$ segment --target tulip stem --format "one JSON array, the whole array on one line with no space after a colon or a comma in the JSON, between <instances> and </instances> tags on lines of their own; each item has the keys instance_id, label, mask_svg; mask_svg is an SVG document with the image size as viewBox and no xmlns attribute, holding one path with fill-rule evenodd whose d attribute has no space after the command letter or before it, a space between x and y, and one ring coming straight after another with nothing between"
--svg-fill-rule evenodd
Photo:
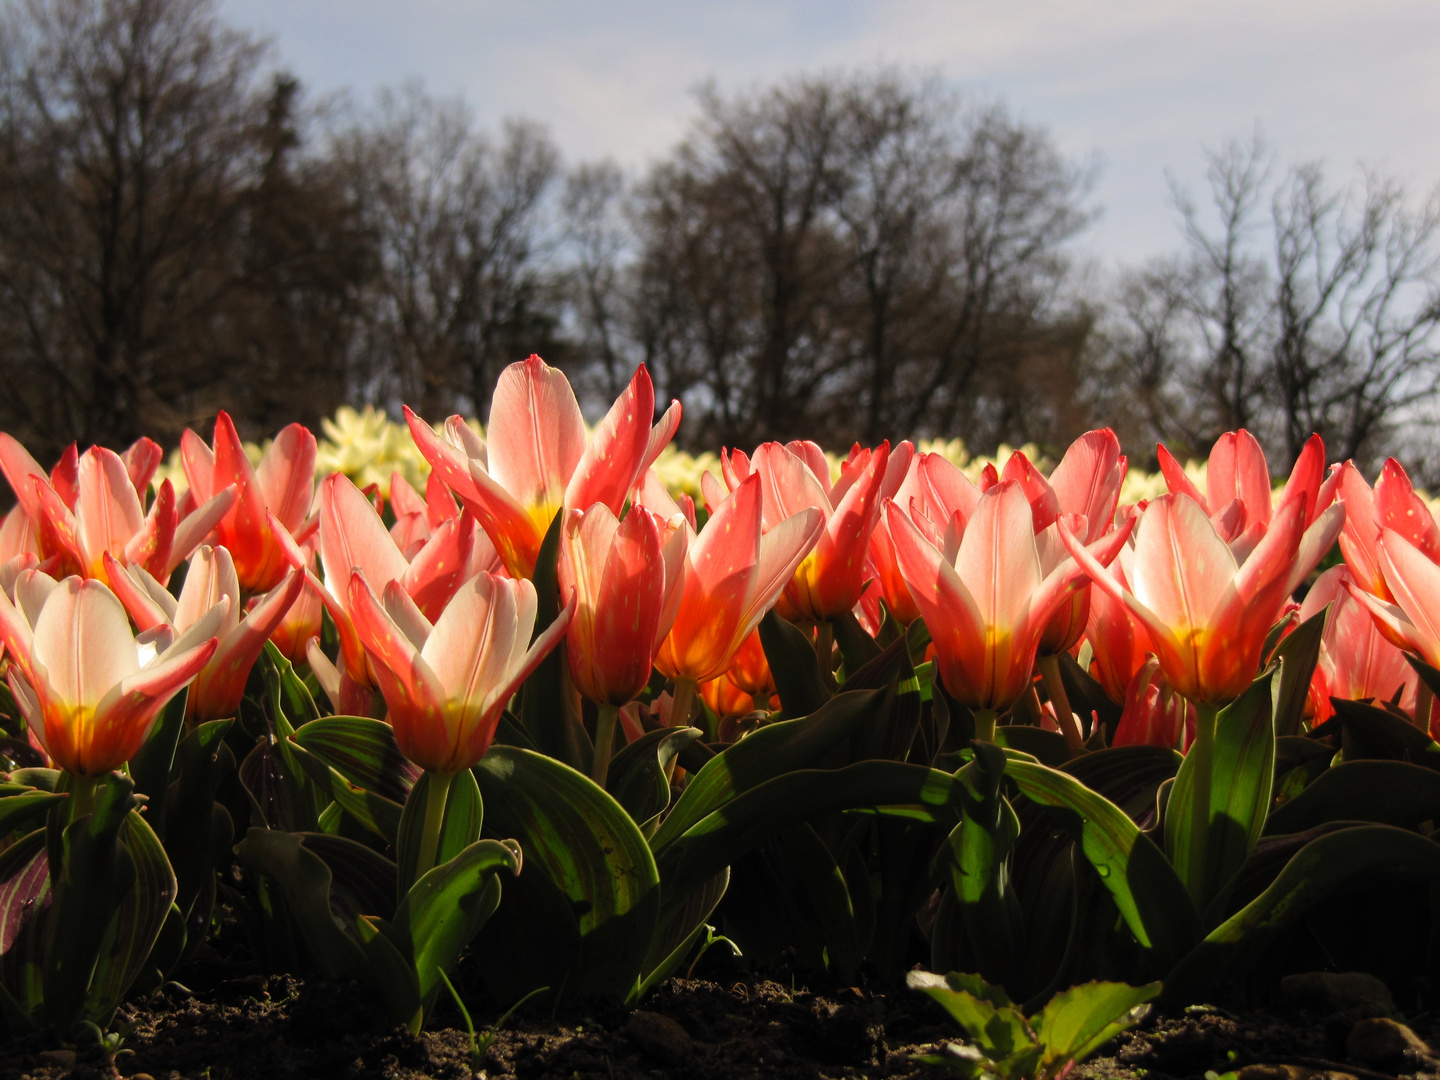
<instances>
[{"instance_id":1,"label":"tulip stem","mask_svg":"<svg viewBox=\"0 0 1440 1080\"><path fill-rule=\"evenodd\" d=\"M696 691L696 683L693 678L676 677L673 692L670 726L689 726L690 715L694 706Z\"/></svg>"},{"instance_id":2,"label":"tulip stem","mask_svg":"<svg viewBox=\"0 0 1440 1080\"><path fill-rule=\"evenodd\" d=\"M70 821L75 821L93 812L95 792L100 778L78 774L72 774L70 813Z\"/></svg>"},{"instance_id":3,"label":"tulip stem","mask_svg":"<svg viewBox=\"0 0 1440 1080\"><path fill-rule=\"evenodd\" d=\"M1083 747L1083 735L1071 707L1062 679L1059 656L1055 654L1038 655L1036 662L1056 716L1061 731L1071 752L1079 752Z\"/></svg>"},{"instance_id":4,"label":"tulip stem","mask_svg":"<svg viewBox=\"0 0 1440 1080\"><path fill-rule=\"evenodd\" d=\"M1186 764L1194 768L1190 792L1188 854L1186 867L1178 867L1192 896L1203 906L1209 896L1201 900L1208 863L1209 831L1211 814L1214 758L1218 706L1210 703L1195 702L1197 718L1195 738L1186 754Z\"/></svg>"},{"instance_id":5,"label":"tulip stem","mask_svg":"<svg viewBox=\"0 0 1440 1080\"><path fill-rule=\"evenodd\" d=\"M597 707L596 736L592 765L592 780L603 789L606 784L608 770L611 759L619 707L608 703L599 703Z\"/></svg>"},{"instance_id":6,"label":"tulip stem","mask_svg":"<svg viewBox=\"0 0 1440 1080\"><path fill-rule=\"evenodd\" d=\"M993 709L978 708L972 710L975 728L975 737L976 741L994 742L997 712Z\"/></svg>"},{"instance_id":7,"label":"tulip stem","mask_svg":"<svg viewBox=\"0 0 1440 1080\"><path fill-rule=\"evenodd\" d=\"M815 646L817 657L819 661L822 678L827 687L833 689L835 685L833 667L833 657L834 631L832 623L825 618L816 622L816 635Z\"/></svg>"},{"instance_id":8,"label":"tulip stem","mask_svg":"<svg viewBox=\"0 0 1440 1080\"><path fill-rule=\"evenodd\" d=\"M436 862L449 789L455 773L440 773L431 771L427 775L427 794L422 834L415 874L416 881L432 868Z\"/></svg>"}]
</instances>

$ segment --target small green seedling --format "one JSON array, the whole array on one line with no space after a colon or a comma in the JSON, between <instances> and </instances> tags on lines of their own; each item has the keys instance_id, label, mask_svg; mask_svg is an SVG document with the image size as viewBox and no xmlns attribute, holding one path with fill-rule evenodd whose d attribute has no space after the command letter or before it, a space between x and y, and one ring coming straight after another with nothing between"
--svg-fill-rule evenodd
<instances>
[{"instance_id":1,"label":"small green seedling","mask_svg":"<svg viewBox=\"0 0 1440 1080\"><path fill-rule=\"evenodd\" d=\"M450 979L443 970L438 970L440 975L460 1011L466 1025L469 1041L469 1056L472 1075L477 1076L482 1074L483 1061L496 1036L497 1029L503 1025L515 1011L532 998L549 990L548 986L538 987L519 999L495 1021L477 1034L471 1015Z\"/></svg>"},{"instance_id":2,"label":"small green seedling","mask_svg":"<svg viewBox=\"0 0 1440 1080\"><path fill-rule=\"evenodd\" d=\"M1073 987L1053 997L1040 1012L1027 1018L999 987L989 985L976 975L953 972L945 976L914 970L908 974L907 984L932 996L964 1028L971 1041L967 1044L949 1043L940 1054L918 1056L917 1061L948 1067L966 1078L994 1078L998 1080L1061 1080L1081 1061L1114 1036L1138 1023L1149 1011L1148 1003L1162 990L1160 981L1137 987L1121 983L1091 982Z\"/></svg>"},{"instance_id":3,"label":"small green seedling","mask_svg":"<svg viewBox=\"0 0 1440 1080\"><path fill-rule=\"evenodd\" d=\"M704 924L705 938L687 971L685 976L687 980L693 977L693 972L700 961L712 946L722 943L730 948L734 957L742 957L743 953L737 944L726 936L715 933L715 928L708 924Z\"/></svg>"}]
</instances>

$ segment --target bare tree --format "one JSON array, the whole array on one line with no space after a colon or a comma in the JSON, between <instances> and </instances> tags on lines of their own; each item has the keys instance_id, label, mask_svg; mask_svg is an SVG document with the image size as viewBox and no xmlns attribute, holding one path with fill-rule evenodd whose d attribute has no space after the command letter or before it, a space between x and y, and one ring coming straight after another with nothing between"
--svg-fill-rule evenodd
<instances>
[{"instance_id":1,"label":"bare tree","mask_svg":"<svg viewBox=\"0 0 1440 1080\"><path fill-rule=\"evenodd\" d=\"M257 177L262 163L254 135L263 123L264 95L255 78L265 55L261 44L218 25L206 0L36 0L4 11L0 60L0 302L5 326L0 361L8 390L0 422L28 439L43 455L74 439L125 443L143 432L165 437L216 404L205 390L217 381L194 358L220 355L216 312L238 286L236 242L243 230L243 189Z\"/></svg>"},{"instance_id":2,"label":"bare tree","mask_svg":"<svg viewBox=\"0 0 1440 1080\"><path fill-rule=\"evenodd\" d=\"M548 244L544 202L558 176L558 154L543 130L530 122L510 121L495 145L478 131L464 102L435 100L414 83L397 93L383 93L377 111L339 136L335 153L345 164L353 196L379 249L380 271L370 299L367 351L376 380L371 392L383 398L396 396L417 404L426 415L482 408L503 365L532 351L554 354L555 314L540 267Z\"/></svg>"},{"instance_id":3,"label":"bare tree","mask_svg":"<svg viewBox=\"0 0 1440 1080\"><path fill-rule=\"evenodd\" d=\"M1110 333L1110 370L1148 409L1149 434L1200 453L1219 432L1248 426L1289 460L1313 431L1322 434L1332 456L1372 461L1401 437L1404 420L1433 395L1440 373L1440 264L1440 194L1413 209L1397 182L1368 173L1359 187L1330 187L1320 162L1299 163L1272 182L1271 152L1258 138L1207 154L1211 222L1184 192L1173 186L1187 244L1183 257L1156 261L1125 278Z\"/></svg>"},{"instance_id":4,"label":"bare tree","mask_svg":"<svg viewBox=\"0 0 1440 1080\"><path fill-rule=\"evenodd\" d=\"M796 80L765 91L724 99L712 88L701 97L702 117L673 156L652 172L637 193L637 246L630 339L673 394L686 394L691 440L746 442L824 429L831 438L869 440L932 432L963 433L976 444L1075 427L1077 394L1061 389L1080 375L1091 318L1066 296L1064 244L1089 220L1082 206L1087 176L1059 156L1044 133L1018 124L997 108L967 111L938 84L884 71ZM1019 370L1036 376L1026 383L1007 376Z\"/></svg>"}]
</instances>

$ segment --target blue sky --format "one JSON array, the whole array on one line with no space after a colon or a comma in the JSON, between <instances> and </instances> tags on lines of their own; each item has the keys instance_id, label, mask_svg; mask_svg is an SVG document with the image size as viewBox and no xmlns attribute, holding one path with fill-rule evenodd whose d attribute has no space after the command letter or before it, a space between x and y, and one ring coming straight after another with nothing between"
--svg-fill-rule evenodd
<instances>
[{"instance_id":1,"label":"blue sky","mask_svg":"<svg viewBox=\"0 0 1440 1080\"><path fill-rule=\"evenodd\" d=\"M1002 100L1023 120L1047 126L1065 152L1100 166L1095 202L1104 213L1080 244L1108 265L1167 251L1179 243L1166 174L1198 191L1204 175L1201 148L1260 129L1285 161L1324 157L1335 179L1355 178L1362 164L1402 178L1416 197L1440 182L1440 4L1432 0L1191 0L1048 0L669 0L222 0L220 11L230 23L274 37L279 59L319 94L349 89L362 104L380 87L419 77L433 94L461 94L487 126L518 113L545 123L570 162L607 156L640 169L678 141L694 111L693 88L712 77L722 90L756 86L796 73L887 63L939 76L978 100Z\"/></svg>"}]
</instances>

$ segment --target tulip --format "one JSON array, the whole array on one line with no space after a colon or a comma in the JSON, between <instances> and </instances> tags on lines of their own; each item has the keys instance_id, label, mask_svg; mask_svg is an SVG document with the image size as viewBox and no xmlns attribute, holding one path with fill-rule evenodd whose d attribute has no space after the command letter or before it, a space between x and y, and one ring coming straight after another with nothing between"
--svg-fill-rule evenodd
<instances>
[{"instance_id":1,"label":"tulip","mask_svg":"<svg viewBox=\"0 0 1440 1080\"><path fill-rule=\"evenodd\" d=\"M726 674L718 678L699 685L697 689L698 695L719 719L746 714L753 709L752 697L737 686Z\"/></svg>"},{"instance_id":2,"label":"tulip","mask_svg":"<svg viewBox=\"0 0 1440 1080\"><path fill-rule=\"evenodd\" d=\"M803 508L815 508L825 524L817 544L801 563L776 606L781 615L791 620L822 624L821 637L829 639L828 621L851 610L859 600L864 582L867 548L878 517L882 484L886 478L889 453L888 441L873 451L855 446L838 479L831 485L828 461L816 443L796 441L787 445L776 442L762 444L751 459L738 450L722 455L723 480L731 492L752 473L761 478L763 496L762 531L768 531ZM719 487L712 482L707 501L718 502Z\"/></svg>"},{"instance_id":3,"label":"tulip","mask_svg":"<svg viewBox=\"0 0 1440 1080\"><path fill-rule=\"evenodd\" d=\"M1313 723L1324 722L1334 711L1329 699L1356 700L1366 699L1395 700L1409 713L1415 710L1418 679L1401 650L1382 635L1368 607L1354 599L1349 590L1356 585L1348 567L1338 565L1325 571L1308 592L1298 614L1301 622L1327 610L1318 659L1312 682L1312 697L1315 707Z\"/></svg>"},{"instance_id":4,"label":"tulip","mask_svg":"<svg viewBox=\"0 0 1440 1080\"><path fill-rule=\"evenodd\" d=\"M1085 635L1092 648L1091 672L1113 702L1124 705L1129 695L1129 688L1154 648L1144 624L1135 617L1126 606L1103 589L1094 589L1092 593ZM1122 589L1131 589L1134 555L1133 544L1126 543L1107 570Z\"/></svg>"},{"instance_id":5,"label":"tulip","mask_svg":"<svg viewBox=\"0 0 1440 1080\"><path fill-rule=\"evenodd\" d=\"M432 471L428 478L425 498L421 497L398 470L392 473L389 498L396 522L389 531L400 550L409 558L423 545L443 522L458 515L459 508L437 474Z\"/></svg>"},{"instance_id":6,"label":"tulip","mask_svg":"<svg viewBox=\"0 0 1440 1080\"><path fill-rule=\"evenodd\" d=\"M1137 670L1125 694L1124 709L1111 742L1111 746L1150 745L1185 750L1194 738L1197 720L1195 706L1178 694L1166 683L1158 661L1152 656Z\"/></svg>"},{"instance_id":7,"label":"tulip","mask_svg":"<svg viewBox=\"0 0 1440 1080\"><path fill-rule=\"evenodd\" d=\"M323 626L323 605L317 592L312 588L302 588L299 594L271 633L269 639L284 657L294 665L307 663L310 642L321 634ZM315 537L301 547L305 569L313 571ZM250 601L253 608L257 598ZM302 571L302 577L309 577Z\"/></svg>"},{"instance_id":8,"label":"tulip","mask_svg":"<svg viewBox=\"0 0 1440 1080\"><path fill-rule=\"evenodd\" d=\"M178 600L141 567L122 568L107 555L109 576L114 591L141 631L167 625L180 636L205 617L215 605L225 601L225 614L217 631L219 643L214 655L196 677L186 704L186 720L195 723L235 716L244 694L247 679L265 644L304 589L304 574L293 569L241 616L240 585L232 557L225 547L200 546L191 560Z\"/></svg>"},{"instance_id":9,"label":"tulip","mask_svg":"<svg viewBox=\"0 0 1440 1080\"><path fill-rule=\"evenodd\" d=\"M1393 601L1383 574L1378 544L1381 531L1387 528L1399 533L1433 562L1440 561L1440 529L1428 507L1415 491L1407 473L1399 462L1392 458L1386 461L1372 490L1353 463L1347 461L1332 474L1334 495L1344 501L1347 507L1345 524L1339 538L1340 549L1356 585L1383 600Z\"/></svg>"},{"instance_id":10,"label":"tulip","mask_svg":"<svg viewBox=\"0 0 1440 1080\"><path fill-rule=\"evenodd\" d=\"M662 549L660 524L649 510L633 506L621 521L603 504L597 503L586 510L564 511L558 577L562 593L574 592L578 606L566 639L569 671L577 689L599 707L592 778L603 787L607 772L618 708L634 698L650 680L655 650L668 632L678 607L681 570L689 532L678 528Z\"/></svg>"},{"instance_id":11,"label":"tulip","mask_svg":"<svg viewBox=\"0 0 1440 1080\"><path fill-rule=\"evenodd\" d=\"M1002 476L1020 483L1030 503L1043 574L1047 574L1067 556L1053 525L1060 514L1077 515L1085 521L1084 543L1093 543L1112 528L1127 462L1111 429L1090 431L1073 442L1048 481L1020 450L1007 460ZM1072 750L1080 750L1083 739L1072 713L1061 676L1058 656L1076 646L1088 621L1091 591L1087 583L1071 595L1069 602L1056 611L1042 632L1036 660L1061 728Z\"/></svg>"},{"instance_id":12,"label":"tulip","mask_svg":"<svg viewBox=\"0 0 1440 1080\"><path fill-rule=\"evenodd\" d=\"M466 513L443 523L410 560L400 551L372 503L347 477L339 473L325 477L320 490L319 551L324 574L323 584L308 567L303 552L292 542L285 543L291 564L302 570L334 621L340 641L341 668L337 671L313 641L306 656L335 707L363 712L368 689L375 685L349 609L351 592L348 586L351 571L361 569L372 586L382 589L397 580L425 618L435 621L464 581L478 573L494 554L487 543L477 541L473 518ZM277 524L276 535L285 540L285 529Z\"/></svg>"},{"instance_id":13,"label":"tulip","mask_svg":"<svg viewBox=\"0 0 1440 1080\"><path fill-rule=\"evenodd\" d=\"M1290 595L1296 564L1306 559L1305 498L1283 502L1253 551L1241 564L1200 505L1189 496L1170 494L1151 501L1140 516L1129 587L1124 587L1084 552L1076 537L1061 525L1065 544L1097 585L1127 607L1147 629L1169 684L1197 705L1217 706L1238 696L1250 685L1259 665L1264 640ZM1343 506L1335 505L1322 516L1319 537L1328 549L1343 522Z\"/></svg>"},{"instance_id":14,"label":"tulip","mask_svg":"<svg viewBox=\"0 0 1440 1080\"><path fill-rule=\"evenodd\" d=\"M796 569L818 540L825 524L819 509L806 508L762 533L762 492L760 475L751 474L717 505L703 530L689 544L684 563L681 600L672 628L656 654L655 665L676 682L675 723L684 724L688 719L696 685L725 673L734 655L794 575Z\"/></svg>"},{"instance_id":15,"label":"tulip","mask_svg":"<svg viewBox=\"0 0 1440 1080\"><path fill-rule=\"evenodd\" d=\"M576 397L563 373L533 356L502 371L493 396L486 442L470 431L459 417L449 418L443 439L407 407L404 412L417 446L439 475L487 532L510 573L519 579L532 576L541 543L559 509L585 509L599 501L618 517L633 487L674 435L682 411L675 401L652 430L654 391L648 372L643 365L588 439Z\"/></svg>"},{"instance_id":16,"label":"tulip","mask_svg":"<svg viewBox=\"0 0 1440 1080\"><path fill-rule=\"evenodd\" d=\"M1193 833L1188 864L1178 868L1191 890L1202 889L1206 876L1216 718L1221 705L1239 696L1255 677L1267 633L1285 608L1295 584L1312 562L1314 548L1326 551L1343 525L1344 505L1332 505L1307 528L1309 494L1304 491L1294 498L1283 498L1251 549L1247 540L1257 537L1221 523L1235 538L1229 544L1203 506L1187 494L1170 494L1151 501L1140 516L1130 587L1124 588L1088 556L1064 527L1061 536L1096 584L1125 605L1145 624L1167 683L1197 707L1196 735L1186 760L1193 763L1189 816Z\"/></svg>"},{"instance_id":17,"label":"tulip","mask_svg":"<svg viewBox=\"0 0 1440 1080\"><path fill-rule=\"evenodd\" d=\"M491 745L502 712L517 689L564 636L576 608L574 593L556 619L530 643L538 606L534 584L481 572L463 583L432 626L398 579L383 587L383 605L375 596L364 572L358 569L348 577L348 608L353 612L356 632L370 658L400 752L431 774L417 876L433 865L447 792L454 774L479 762Z\"/></svg>"},{"instance_id":18,"label":"tulip","mask_svg":"<svg viewBox=\"0 0 1440 1080\"><path fill-rule=\"evenodd\" d=\"M991 740L996 713L1010 707L1030 686L1036 650L1046 623L1084 581L1084 571L1072 560L1065 560L1043 576L1033 525L1033 516L1023 488L1015 480L1002 480L981 496L953 555L934 546L911 520L892 503L887 514L900 568L930 631L937 653L936 665L947 693L976 714L978 737ZM1128 535L1128 527L1109 533L1095 544L1091 557L1108 564Z\"/></svg>"},{"instance_id":19,"label":"tulip","mask_svg":"<svg viewBox=\"0 0 1440 1080\"><path fill-rule=\"evenodd\" d=\"M195 500L204 501L230 484L238 491L235 503L215 527L215 541L231 552L241 589L248 593L265 592L275 587L290 569L284 544L270 525L271 515L296 540L305 540L305 524L313 499L317 445L313 434L300 424L290 424L278 434L253 469L231 419L223 409L216 417L212 449L188 428L181 436L182 463Z\"/></svg>"},{"instance_id":20,"label":"tulip","mask_svg":"<svg viewBox=\"0 0 1440 1080\"><path fill-rule=\"evenodd\" d=\"M140 566L163 584L167 582L172 571L194 551L232 506L238 494L232 485L219 490L202 505L181 516L171 482L163 481L147 514L140 501L129 467L121 456L101 447L92 447L78 458L74 504L65 503L63 487L58 489L42 476L31 474L28 481L43 521L42 534L53 537L63 553L63 562L85 577L107 581L106 554L125 567Z\"/></svg>"},{"instance_id":21,"label":"tulip","mask_svg":"<svg viewBox=\"0 0 1440 1080\"><path fill-rule=\"evenodd\" d=\"M1362 603L1389 639L1402 642L1407 650L1415 653L1432 666L1440 666L1440 567L1406 536L1391 528L1383 528L1377 542L1378 563L1386 587L1394 602L1380 599L1361 589L1353 582L1346 582L1344 587L1350 596Z\"/></svg>"},{"instance_id":22,"label":"tulip","mask_svg":"<svg viewBox=\"0 0 1440 1080\"><path fill-rule=\"evenodd\" d=\"M216 631L226 612L222 602L177 639L167 626L135 638L123 605L103 582L71 576L58 582L39 571L28 570L15 582L15 603L0 593L0 636L12 661L6 678L22 714L50 759L79 778L95 778L121 766L139 750L165 703L190 682L217 651Z\"/></svg>"},{"instance_id":23,"label":"tulip","mask_svg":"<svg viewBox=\"0 0 1440 1080\"><path fill-rule=\"evenodd\" d=\"M1157 450L1159 465L1172 493L1186 495L1205 510L1221 539L1229 546L1236 562L1243 564L1284 506L1298 501L1304 506L1303 537L1293 562L1286 592L1294 592L1333 545L1338 527L1333 508L1337 478L1324 479L1324 447L1319 435L1312 435L1301 451L1277 502L1273 504L1269 473L1263 450L1249 432L1243 430L1222 434L1213 447L1207 464L1206 493L1200 491L1162 444Z\"/></svg>"},{"instance_id":24,"label":"tulip","mask_svg":"<svg viewBox=\"0 0 1440 1080\"><path fill-rule=\"evenodd\" d=\"M735 686L751 696L754 702L753 708L768 708L770 698L776 690L773 676L757 630L750 633L734 655L726 675Z\"/></svg>"}]
</instances>

